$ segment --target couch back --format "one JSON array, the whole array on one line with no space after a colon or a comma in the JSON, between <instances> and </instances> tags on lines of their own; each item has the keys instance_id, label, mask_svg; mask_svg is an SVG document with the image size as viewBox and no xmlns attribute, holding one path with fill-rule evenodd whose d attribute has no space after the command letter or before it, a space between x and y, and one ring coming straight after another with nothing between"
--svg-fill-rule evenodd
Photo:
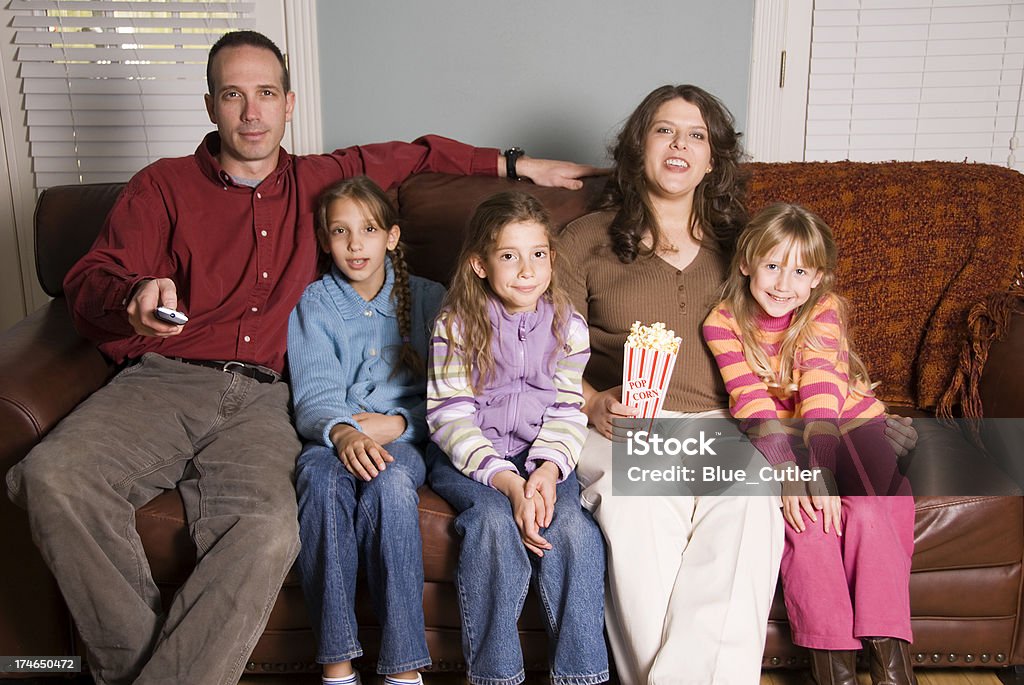
<instances>
[{"instance_id":1,"label":"couch back","mask_svg":"<svg viewBox=\"0 0 1024 685\"><path fill-rule=\"evenodd\" d=\"M1005 290L1019 272L1024 244L1024 176L1014 171L987 165L930 162L873 164L841 162L837 163L751 163L750 210L754 212L775 201L799 202L818 213L832 226L838 242L840 291L851 300L854 345L865 359L883 401L933 409L952 375L964 336L967 310L990 293ZM449 279L469 217L478 203L493 193L512 188L527 190L542 200L560 226L586 213L600 194L603 179L589 179L580 193L491 178L421 174L406 181L396 191L411 270L444 283ZM51 187L40 196L36 213L37 271L45 292L58 297L66 270L90 247L122 185L116 184Z\"/></svg>"}]
</instances>

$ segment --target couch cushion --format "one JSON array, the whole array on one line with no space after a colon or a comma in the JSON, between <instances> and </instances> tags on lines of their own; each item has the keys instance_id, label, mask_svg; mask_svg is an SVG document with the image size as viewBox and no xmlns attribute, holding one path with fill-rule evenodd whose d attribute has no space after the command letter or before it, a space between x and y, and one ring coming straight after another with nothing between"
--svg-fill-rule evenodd
<instances>
[{"instance_id":1,"label":"couch cushion","mask_svg":"<svg viewBox=\"0 0 1024 685\"><path fill-rule=\"evenodd\" d=\"M1015 275L1024 245L1024 176L1015 171L989 165L934 162L748 164L753 176L748 205L752 213L775 201L798 202L818 213L835 231L839 252L838 279L841 292L851 300L854 346L866 361L874 380L882 382L877 391L882 400L932 408L950 381L966 328L966 311L990 293L1007 289Z\"/></svg>"}]
</instances>

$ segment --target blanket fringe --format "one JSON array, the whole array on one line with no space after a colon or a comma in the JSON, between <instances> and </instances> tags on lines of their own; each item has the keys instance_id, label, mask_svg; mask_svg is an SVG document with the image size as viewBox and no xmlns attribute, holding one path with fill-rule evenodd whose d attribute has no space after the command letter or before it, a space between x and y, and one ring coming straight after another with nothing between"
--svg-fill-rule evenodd
<instances>
[{"instance_id":1,"label":"blanket fringe","mask_svg":"<svg viewBox=\"0 0 1024 685\"><path fill-rule=\"evenodd\" d=\"M1020 290L1008 292L994 294L972 308L968 316L968 338L963 345L959 357L958 366L948 387L940 399L936 411L938 417L947 421L954 418L954 408L960 406L960 416L966 420L974 437L978 437L978 422L984 417L979 387L982 374L992 343L1007 337L1013 313L1020 313L1024 304Z\"/></svg>"}]
</instances>

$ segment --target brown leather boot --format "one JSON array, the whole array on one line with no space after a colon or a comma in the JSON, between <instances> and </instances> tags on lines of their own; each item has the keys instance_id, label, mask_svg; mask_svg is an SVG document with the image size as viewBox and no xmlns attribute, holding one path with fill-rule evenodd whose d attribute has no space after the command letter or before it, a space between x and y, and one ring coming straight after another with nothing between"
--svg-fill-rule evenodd
<instances>
[{"instance_id":1,"label":"brown leather boot","mask_svg":"<svg viewBox=\"0 0 1024 685\"><path fill-rule=\"evenodd\" d=\"M917 685L917 681L913 673L910 652L909 643L900 639L883 637L881 638L865 638L870 657L870 674L872 685Z\"/></svg>"},{"instance_id":2,"label":"brown leather boot","mask_svg":"<svg viewBox=\"0 0 1024 685\"><path fill-rule=\"evenodd\" d=\"M856 650L827 650L809 649L810 656L811 678L816 685L856 685Z\"/></svg>"}]
</instances>

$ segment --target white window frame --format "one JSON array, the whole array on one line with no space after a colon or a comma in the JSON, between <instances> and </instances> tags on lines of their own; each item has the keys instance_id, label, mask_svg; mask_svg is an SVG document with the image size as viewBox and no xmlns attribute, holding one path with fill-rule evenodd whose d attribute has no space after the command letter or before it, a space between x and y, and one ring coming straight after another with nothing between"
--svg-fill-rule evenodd
<instances>
[{"instance_id":1,"label":"white window frame","mask_svg":"<svg viewBox=\"0 0 1024 685\"><path fill-rule=\"evenodd\" d=\"M15 249L8 252L0 266L19 271L21 292L9 292L7 287L0 295L0 322L10 323L27 314L46 304L50 300L38 285L35 267L33 218L36 198L29 145L15 58L14 29L6 17L0 26L0 121L6 163L9 173L9 187L0 187L0 218L6 214L13 217L13 225L0 227L0 244L12 245ZM319 71L316 14L316 0L281 0L279 15L255 27L275 40L287 55L294 90L298 92L298 103L283 144L290 152L305 154L322 151L322 135L319 90ZM196 109L203 108L202 101L196 101Z\"/></svg>"},{"instance_id":2,"label":"white window frame","mask_svg":"<svg viewBox=\"0 0 1024 685\"><path fill-rule=\"evenodd\" d=\"M746 147L751 157L758 161L801 161L807 158L806 141L812 23L814 8L814 0L755 0L755 9L752 52L752 66L749 80ZM786 50L785 88L779 88L779 55ZM1017 145L1015 168L1021 169L1019 143L1010 140L1007 133L1008 154L1013 145ZM1009 161L1003 163L992 160L994 164L1006 165ZM1018 140L1024 131L1017 131ZM1018 122L1021 110L1018 102Z\"/></svg>"}]
</instances>

